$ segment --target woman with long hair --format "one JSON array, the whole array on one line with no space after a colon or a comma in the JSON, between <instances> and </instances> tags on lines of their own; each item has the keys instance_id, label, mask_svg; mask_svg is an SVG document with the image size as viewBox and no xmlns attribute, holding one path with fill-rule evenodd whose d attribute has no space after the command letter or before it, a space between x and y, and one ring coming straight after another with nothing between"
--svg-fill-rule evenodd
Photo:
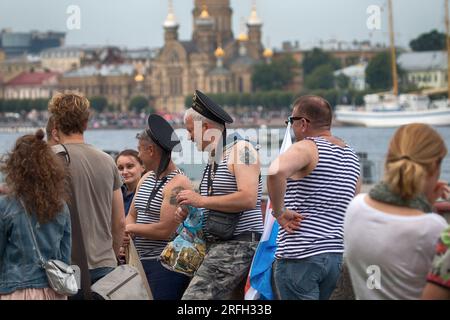
<instances>
[{"instance_id":1,"label":"woman with long hair","mask_svg":"<svg viewBox=\"0 0 450 320\"><path fill-rule=\"evenodd\" d=\"M441 136L430 126L423 124L411 124L400 127L395 133L390 143L385 164L385 172L383 181L372 188L369 194L361 194L354 198L347 209L344 231L344 242L346 259L356 297L360 299L419 299L426 282L426 276L431 266L435 245L441 233L447 224L444 218L435 213L433 205L438 198L448 196L449 189L446 183L439 181L442 160L448 152Z\"/></svg>"},{"instance_id":2,"label":"woman with long hair","mask_svg":"<svg viewBox=\"0 0 450 320\"><path fill-rule=\"evenodd\" d=\"M0 299L65 299L66 297L58 294L50 287L45 271L41 265L33 240L30 226L33 230L39 249L44 259L58 259L70 265L71 243L71 231L69 209L65 201L67 197L65 182L66 178L66 171L62 160L58 158L44 140L44 133L41 129L33 135L26 135L18 139L14 147L7 157L1 169L8 187L8 193L0 196Z\"/></svg>"}]
</instances>

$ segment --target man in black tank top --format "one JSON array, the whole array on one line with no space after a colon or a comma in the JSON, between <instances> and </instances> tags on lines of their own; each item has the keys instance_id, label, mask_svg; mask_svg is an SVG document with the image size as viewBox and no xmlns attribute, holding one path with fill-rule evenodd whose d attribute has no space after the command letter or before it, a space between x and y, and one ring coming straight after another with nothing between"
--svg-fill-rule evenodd
<instances>
[{"instance_id":1,"label":"man in black tank top","mask_svg":"<svg viewBox=\"0 0 450 320\"><path fill-rule=\"evenodd\" d=\"M196 91L192 107L185 112L185 124L192 141L196 144L198 149L209 153L209 162L204 171L203 179L200 184L200 194L186 190L179 192L177 199L180 206L190 205L198 208L202 208L205 216L203 227L207 245L207 252L202 264L197 271L185 293L182 299L243 299L243 288L252 260L254 253L262 232L261 193L260 166L257 152L251 144L238 138L226 142L226 131L225 124L233 121L225 111L200 91ZM227 236L214 234L210 217L218 215L225 219L235 220L236 225ZM186 212L180 208L177 212L179 222L186 217Z\"/></svg>"},{"instance_id":2,"label":"man in black tank top","mask_svg":"<svg viewBox=\"0 0 450 320\"><path fill-rule=\"evenodd\" d=\"M329 299L341 274L343 249L343 226L345 210L359 188L359 161L354 151L341 140L331 135L332 108L326 99L315 96L304 96L295 101L292 113L287 122L292 125L297 142L272 162L268 173L267 186L273 209L273 214L281 227L278 231L276 257L273 273L275 295L280 299Z\"/></svg>"}]
</instances>

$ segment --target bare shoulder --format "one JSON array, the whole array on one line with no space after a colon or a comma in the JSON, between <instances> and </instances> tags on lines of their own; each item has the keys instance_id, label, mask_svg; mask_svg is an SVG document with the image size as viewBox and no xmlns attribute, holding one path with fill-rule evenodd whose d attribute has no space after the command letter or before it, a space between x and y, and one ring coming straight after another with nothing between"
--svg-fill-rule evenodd
<instances>
[{"instance_id":1,"label":"bare shoulder","mask_svg":"<svg viewBox=\"0 0 450 320\"><path fill-rule=\"evenodd\" d=\"M163 191L163 195L169 195L173 193L174 193L178 194L180 191L185 190L191 190L192 186L191 182L188 177L182 174L175 175L165 186Z\"/></svg>"},{"instance_id":2,"label":"bare shoulder","mask_svg":"<svg viewBox=\"0 0 450 320\"><path fill-rule=\"evenodd\" d=\"M256 151L255 147L248 141L242 140L236 143L232 148L229 159L229 163L234 164L242 164L249 165L256 164L259 162L257 149Z\"/></svg>"},{"instance_id":3,"label":"bare shoulder","mask_svg":"<svg viewBox=\"0 0 450 320\"><path fill-rule=\"evenodd\" d=\"M347 144L340 138L333 136L331 136L326 138L326 140L327 140L331 143L343 148L347 146Z\"/></svg>"},{"instance_id":4,"label":"bare shoulder","mask_svg":"<svg viewBox=\"0 0 450 320\"><path fill-rule=\"evenodd\" d=\"M289 148L297 152L306 152L308 153L313 152L317 150L317 147L314 141L307 139L306 139L293 143L291 147Z\"/></svg>"},{"instance_id":5,"label":"bare shoulder","mask_svg":"<svg viewBox=\"0 0 450 320\"><path fill-rule=\"evenodd\" d=\"M176 187L183 187L183 189L192 189L191 182L189 178L186 175L182 174L177 174L171 179L167 185L168 188L172 189Z\"/></svg>"}]
</instances>

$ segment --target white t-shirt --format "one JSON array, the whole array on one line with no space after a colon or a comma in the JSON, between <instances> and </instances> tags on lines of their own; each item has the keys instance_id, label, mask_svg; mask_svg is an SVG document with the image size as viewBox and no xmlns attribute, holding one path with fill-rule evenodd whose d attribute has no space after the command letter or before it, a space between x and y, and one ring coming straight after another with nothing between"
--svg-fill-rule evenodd
<instances>
[{"instance_id":1,"label":"white t-shirt","mask_svg":"<svg viewBox=\"0 0 450 320\"><path fill-rule=\"evenodd\" d=\"M344 238L345 258L350 274L355 294L357 299L419 299L426 282L426 275L430 269L436 243L447 223L443 217L433 213L416 216L402 216L390 214L374 209L364 201L366 194L360 194L354 198L347 209L344 227Z\"/></svg>"}]
</instances>

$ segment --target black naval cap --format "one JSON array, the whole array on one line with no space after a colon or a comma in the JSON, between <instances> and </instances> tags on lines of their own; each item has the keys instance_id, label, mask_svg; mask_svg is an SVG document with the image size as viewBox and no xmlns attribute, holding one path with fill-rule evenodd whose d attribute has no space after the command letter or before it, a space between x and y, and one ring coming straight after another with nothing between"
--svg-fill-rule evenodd
<instances>
[{"instance_id":1,"label":"black naval cap","mask_svg":"<svg viewBox=\"0 0 450 320\"><path fill-rule=\"evenodd\" d=\"M149 136L157 145L161 147L164 151L169 152L173 151L177 152L181 151L181 146L180 141L174 130L170 124L162 117L156 114L151 114L148 118L148 128L146 131Z\"/></svg>"},{"instance_id":2,"label":"black naval cap","mask_svg":"<svg viewBox=\"0 0 450 320\"><path fill-rule=\"evenodd\" d=\"M193 101L192 108L199 113L209 119L222 124L231 123L234 121L227 112L223 108L213 101L203 93L197 89L193 97Z\"/></svg>"}]
</instances>

